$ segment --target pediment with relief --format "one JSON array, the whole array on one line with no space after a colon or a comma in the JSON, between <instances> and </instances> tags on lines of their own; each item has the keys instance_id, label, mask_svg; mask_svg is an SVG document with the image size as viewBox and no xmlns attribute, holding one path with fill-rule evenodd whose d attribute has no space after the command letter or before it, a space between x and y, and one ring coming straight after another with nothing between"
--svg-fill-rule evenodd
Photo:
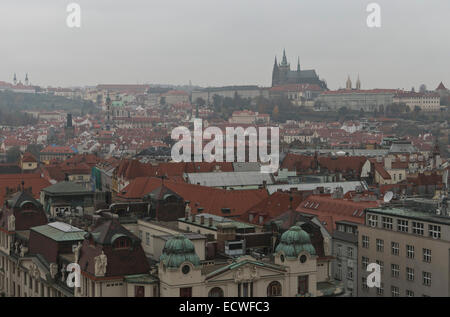
<instances>
[{"instance_id":1,"label":"pediment with relief","mask_svg":"<svg viewBox=\"0 0 450 317\"><path fill-rule=\"evenodd\" d=\"M235 283L251 282L260 278L264 278L266 276L272 276L275 274L283 274L284 270L280 267L280 269L273 267L267 267L259 265L252 263L247 263L242 265L238 265L235 267L225 271L221 273L210 275L205 278L210 281L230 280L234 280Z\"/></svg>"}]
</instances>

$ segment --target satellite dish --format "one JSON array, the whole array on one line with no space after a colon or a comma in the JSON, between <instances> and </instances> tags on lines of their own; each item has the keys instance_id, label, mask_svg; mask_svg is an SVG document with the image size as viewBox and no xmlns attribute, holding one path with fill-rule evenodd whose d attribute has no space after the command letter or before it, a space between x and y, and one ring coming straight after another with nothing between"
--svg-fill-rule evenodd
<instances>
[{"instance_id":1,"label":"satellite dish","mask_svg":"<svg viewBox=\"0 0 450 317\"><path fill-rule=\"evenodd\" d=\"M389 191L390 192L385 192L387 193L383 196L385 197L383 198L385 203L389 203L392 199L394 195L393 192Z\"/></svg>"}]
</instances>

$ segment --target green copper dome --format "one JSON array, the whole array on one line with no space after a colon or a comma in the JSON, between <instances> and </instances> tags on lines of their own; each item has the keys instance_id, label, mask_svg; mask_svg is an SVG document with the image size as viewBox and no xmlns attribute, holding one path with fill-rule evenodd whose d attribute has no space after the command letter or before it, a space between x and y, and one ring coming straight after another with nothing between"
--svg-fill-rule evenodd
<instances>
[{"instance_id":1,"label":"green copper dome","mask_svg":"<svg viewBox=\"0 0 450 317\"><path fill-rule=\"evenodd\" d=\"M315 255L316 253L314 246L311 243L310 237L307 232L303 230L298 226L293 226L287 231L282 234L280 242L276 248L275 253L282 251L284 252L286 257L297 257L301 252L306 251L311 255Z\"/></svg>"},{"instance_id":2,"label":"green copper dome","mask_svg":"<svg viewBox=\"0 0 450 317\"><path fill-rule=\"evenodd\" d=\"M189 262L196 266L200 265L200 260L195 252L195 248L192 242L187 238L183 235L178 235L174 237L169 239L165 244L162 255L160 257L160 261L167 267L173 268L177 268L184 262Z\"/></svg>"}]
</instances>

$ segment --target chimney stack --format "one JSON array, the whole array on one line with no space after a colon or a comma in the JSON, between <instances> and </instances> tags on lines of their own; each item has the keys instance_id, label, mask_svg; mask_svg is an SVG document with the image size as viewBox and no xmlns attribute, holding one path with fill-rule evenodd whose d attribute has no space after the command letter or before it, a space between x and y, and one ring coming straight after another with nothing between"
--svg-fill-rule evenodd
<instances>
[{"instance_id":1,"label":"chimney stack","mask_svg":"<svg viewBox=\"0 0 450 317\"><path fill-rule=\"evenodd\" d=\"M204 225L205 217L203 214L200 218L200 222L203 226Z\"/></svg>"},{"instance_id":2,"label":"chimney stack","mask_svg":"<svg viewBox=\"0 0 450 317\"><path fill-rule=\"evenodd\" d=\"M209 226L212 227L213 225L213 218L211 217L208 218L209 224Z\"/></svg>"}]
</instances>

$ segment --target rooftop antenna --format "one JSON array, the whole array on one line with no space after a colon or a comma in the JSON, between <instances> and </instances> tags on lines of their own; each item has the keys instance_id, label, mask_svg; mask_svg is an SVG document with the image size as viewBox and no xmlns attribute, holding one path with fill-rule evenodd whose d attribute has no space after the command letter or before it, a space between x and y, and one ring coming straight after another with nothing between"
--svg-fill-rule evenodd
<instances>
[{"instance_id":1,"label":"rooftop antenna","mask_svg":"<svg viewBox=\"0 0 450 317\"><path fill-rule=\"evenodd\" d=\"M394 195L393 196L393 192L389 191L384 195L383 201L384 199L384 203L389 203L392 199Z\"/></svg>"}]
</instances>

